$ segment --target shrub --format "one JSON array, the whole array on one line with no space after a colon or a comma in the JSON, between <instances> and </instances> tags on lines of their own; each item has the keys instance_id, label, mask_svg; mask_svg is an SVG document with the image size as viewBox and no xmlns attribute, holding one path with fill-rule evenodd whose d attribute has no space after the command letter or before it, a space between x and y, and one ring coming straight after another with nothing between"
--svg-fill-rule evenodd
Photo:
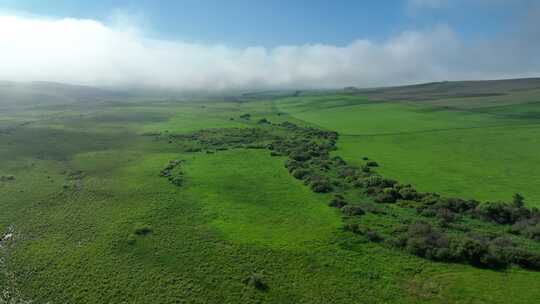
<instances>
[{"instance_id":1,"label":"shrub","mask_svg":"<svg viewBox=\"0 0 540 304\"><path fill-rule=\"evenodd\" d=\"M452 249L453 255L464 261L467 261L473 265L480 266L484 264L483 259L484 255L488 253L487 245L479 240L468 237L457 238L459 239L452 243Z\"/></svg>"},{"instance_id":2,"label":"shrub","mask_svg":"<svg viewBox=\"0 0 540 304\"><path fill-rule=\"evenodd\" d=\"M515 234L519 234L536 241L540 241L540 223L539 219L533 218L521 220L512 225L508 231Z\"/></svg>"},{"instance_id":3,"label":"shrub","mask_svg":"<svg viewBox=\"0 0 540 304\"><path fill-rule=\"evenodd\" d=\"M407 233L408 236L405 249L409 252L421 257L424 257L435 260L448 259L450 255L448 237L444 234L434 231L429 224L422 223L411 225Z\"/></svg>"},{"instance_id":4,"label":"shrub","mask_svg":"<svg viewBox=\"0 0 540 304\"><path fill-rule=\"evenodd\" d=\"M381 176L377 175L372 175L365 179L364 178L363 185L365 187L378 187L383 185L384 184L384 180Z\"/></svg>"},{"instance_id":5,"label":"shrub","mask_svg":"<svg viewBox=\"0 0 540 304\"><path fill-rule=\"evenodd\" d=\"M383 191L377 194L374 199L376 203L395 203L400 197L400 196L397 190L393 188L384 188Z\"/></svg>"},{"instance_id":6,"label":"shrub","mask_svg":"<svg viewBox=\"0 0 540 304\"><path fill-rule=\"evenodd\" d=\"M134 231L135 234L141 236L143 236L153 232L153 229L149 226L145 225L143 226L137 227Z\"/></svg>"},{"instance_id":7,"label":"shrub","mask_svg":"<svg viewBox=\"0 0 540 304\"><path fill-rule=\"evenodd\" d=\"M440 199L435 203L437 208L444 208L456 213L462 213L470 211L476 208L479 204L479 202L474 200L465 200L457 198L449 198L445 199Z\"/></svg>"},{"instance_id":8,"label":"shrub","mask_svg":"<svg viewBox=\"0 0 540 304\"><path fill-rule=\"evenodd\" d=\"M536 269L540 268L540 254L521 249L516 248L510 239L506 238L497 238L490 240L484 237L465 235L457 235L450 238L447 234L434 230L430 224L422 222L409 225L406 230L396 231L398 234L389 242L392 244L418 256L438 261L457 262L464 262L481 267L493 268L495 269L505 267L510 263L515 263L525 268Z\"/></svg>"},{"instance_id":9,"label":"shrub","mask_svg":"<svg viewBox=\"0 0 540 304\"><path fill-rule=\"evenodd\" d=\"M285 161L285 166L291 174L294 170L295 170L299 168L305 167L304 166L301 162L291 159L289 159Z\"/></svg>"},{"instance_id":10,"label":"shrub","mask_svg":"<svg viewBox=\"0 0 540 304\"><path fill-rule=\"evenodd\" d=\"M333 199L329 202L329 206L337 208L341 208L348 204L347 203L343 196L339 195L335 195Z\"/></svg>"},{"instance_id":11,"label":"shrub","mask_svg":"<svg viewBox=\"0 0 540 304\"><path fill-rule=\"evenodd\" d=\"M342 206L341 210L344 215L351 216L359 216L365 214L364 210L359 206L357 205L347 205L343 207Z\"/></svg>"},{"instance_id":12,"label":"shrub","mask_svg":"<svg viewBox=\"0 0 540 304\"><path fill-rule=\"evenodd\" d=\"M377 167L379 166L377 162L373 161L368 161L367 163L366 161L366 166L371 167Z\"/></svg>"},{"instance_id":13,"label":"shrub","mask_svg":"<svg viewBox=\"0 0 540 304\"><path fill-rule=\"evenodd\" d=\"M297 161L303 162L308 160L312 157L311 156L309 153L302 151L296 151L292 153L291 152L290 157L293 159Z\"/></svg>"},{"instance_id":14,"label":"shrub","mask_svg":"<svg viewBox=\"0 0 540 304\"><path fill-rule=\"evenodd\" d=\"M132 245L136 243L136 238L134 234L130 234L127 239L127 243L130 245Z\"/></svg>"},{"instance_id":15,"label":"shrub","mask_svg":"<svg viewBox=\"0 0 540 304\"><path fill-rule=\"evenodd\" d=\"M264 118L260 119L257 123L258 124L270 124L270 120L269 122L266 118Z\"/></svg>"},{"instance_id":16,"label":"shrub","mask_svg":"<svg viewBox=\"0 0 540 304\"><path fill-rule=\"evenodd\" d=\"M502 202L496 202L494 203L487 203L479 205L474 210L476 215L481 218L495 222L499 224L513 224L521 220L530 218L532 214L530 210L522 207L516 207L510 204Z\"/></svg>"},{"instance_id":17,"label":"shrub","mask_svg":"<svg viewBox=\"0 0 540 304\"><path fill-rule=\"evenodd\" d=\"M540 270L540 254L538 253L520 249L514 249L511 254L512 262L524 268L536 270Z\"/></svg>"},{"instance_id":18,"label":"shrub","mask_svg":"<svg viewBox=\"0 0 540 304\"><path fill-rule=\"evenodd\" d=\"M516 192L513 196L513 200L512 202L515 208L520 208L524 207L524 198L521 194L517 193Z\"/></svg>"},{"instance_id":19,"label":"shrub","mask_svg":"<svg viewBox=\"0 0 540 304\"><path fill-rule=\"evenodd\" d=\"M346 166L348 167L346 167L341 168L338 172L338 176L342 178L353 177L356 175L356 169L353 167Z\"/></svg>"},{"instance_id":20,"label":"shrub","mask_svg":"<svg viewBox=\"0 0 540 304\"><path fill-rule=\"evenodd\" d=\"M368 187L367 189L366 187L365 193L371 196L375 196L382 193L383 192L383 188L377 187Z\"/></svg>"},{"instance_id":21,"label":"shrub","mask_svg":"<svg viewBox=\"0 0 540 304\"><path fill-rule=\"evenodd\" d=\"M313 191L319 193L323 193L332 191L333 188L330 181L328 179L324 178L317 178L312 181L310 186Z\"/></svg>"},{"instance_id":22,"label":"shrub","mask_svg":"<svg viewBox=\"0 0 540 304\"><path fill-rule=\"evenodd\" d=\"M426 193L422 195L421 202L426 205L433 205L440 201L440 197L438 194L432 193Z\"/></svg>"},{"instance_id":23,"label":"shrub","mask_svg":"<svg viewBox=\"0 0 540 304\"><path fill-rule=\"evenodd\" d=\"M171 177L168 179L172 182L171 183L177 186L182 186L183 182L183 180L181 176L176 176L178 177Z\"/></svg>"},{"instance_id":24,"label":"shrub","mask_svg":"<svg viewBox=\"0 0 540 304\"><path fill-rule=\"evenodd\" d=\"M255 272L251 274L244 280L244 283L258 290L263 291L267 290L269 288L268 287L264 281L265 275L261 272Z\"/></svg>"},{"instance_id":25,"label":"shrub","mask_svg":"<svg viewBox=\"0 0 540 304\"><path fill-rule=\"evenodd\" d=\"M346 165L346 163L341 157L337 156L336 156L332 159L337 166L342 166Z\"/></svg>"},{"instance_id":26,"label":"shrub","mask_svg":"<svg viewBox=\"0 0 540 304\"><path fill-rule=\"evenodd\" d=\"M442 208L438 208L435 213L437 217L437 218L441 219L444 224L452 222L456 219L456 213L455 213L449 209L444 207Z\"/></svg>"},{"instance_id":27,"label":"shrub","mask_svg":"<svg viewBox=\"0 0 540 304\"><path fill-rule=\"evenodd\" d=\"M360 227L357 223L356 223L345 224L344 229L346 231L350 231L354 233L358 233L361 232Z\"/></svg>"},{"instance_id":28,"label":"shrub","mask_svg":"<svg viewBox=\"0 0 540 304\"><path fill-rule=\"evenodd\" d=\"M418 208L417 211L419 214L425 217L435 217L437 214L436 210L432 208Z\"/></svg>"},{"instance_id":29,"label":"shrub","mask_svg":"<svg viewBox=\"0 0 540 304\"><path fill-rule=\"evenodd\" d=\"M378 206L371 203L361 203L356 205L360 206L365 212L369 212L375 214L381 214L383 215L387 213L384 210Z\"/></svg>"},{"instance_id":30,"label":"shrub","mask_svg":"<svg viewBox=\"0 0 540 304\"><path fill-rule=\"evenodd\" d=\"M370 241L373 242L380 242L384 240L383 237L379 235L376 231L369 229L365 232L365 234L366 238Z\"/></svg>"},{"instance_id":31,"label":"shrub","mask_svg":"<svg viewBox=\"0 0 540 304\"><path fill-rule=\"evenodd\" d=\"M414 200L418 199L419 196L417 191L414 189L410 187L404 187L399 190L400 197L401 196L403 199L408 200Z\"/></svg>"},{"instance_id":32,"label":"shrub","mask_svg":"<svg viewBox=\"0 0 540 304\"><path fill-rule=\"evenodd\" d=\"M13 181L15 180L15 176L13 175L2 175L4 176L0 176L0 181Z\"/></svg>"},{"instance_id":33,"label":"shrub","mask_svg":"<svg viewBox=\"0 0 540 304\"><path fill-rule=\"evenodd\" d=\"M309 176L311 172L309 170L300 168L295 170L292 173L293 176L298 179L303 179L307 176Z\"/></svg>"}]
</instances>

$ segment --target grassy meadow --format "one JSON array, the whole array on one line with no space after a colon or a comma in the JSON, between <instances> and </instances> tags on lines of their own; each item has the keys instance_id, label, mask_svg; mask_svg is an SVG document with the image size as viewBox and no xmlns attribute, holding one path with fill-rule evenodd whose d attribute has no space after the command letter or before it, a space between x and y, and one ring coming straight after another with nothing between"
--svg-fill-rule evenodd
<instances>
[{"instance_id":1,"label":"grassy meadow","mask_svg":"<svg viewBox=\"0 0 540 304\"><path fill-rule=\"evenodd\" d=\"M535 303L540 297L540 273L515 267L499 271L476 268L468 265L437 263L357 238L344 230L341 213L327 205L330 195L313 192L303 183L290 175L284 166L285 157L271 157L267 150L234 149L212 153L182 151L176 142L157 140L148 133L179 134L210 128L249 128L263 117L276 122L289 121L304 125L314 125L341 133L336 153L352 163L362 164L361 156L368 156L380 163L379 172L427 191L486 200L507 199L515 192L522 192L530 205L540 206L540 115L540 104L527 103L469 109L449 109L428 104L411 104L372 101L368 97L337 94L279 98L261 98L246 102L216 101L153 101L107 102L95 105L83 103L12 107L0 112L0 175L14 175L14 180L0 182L0 236L11 231L13 238L0 244L0 301L43 303ZM172 159L181 159L185 183L179 188L157 174ZM265 287L262 291L245 283L255 276L262 277ZM386 219L366 217L378 225L386 226ZM389 221L401 221L397 209ZM252 115L251 120L239 119L245 112ZM356 199L368 199L359 194Z\"/></svg>"}]
</instances>

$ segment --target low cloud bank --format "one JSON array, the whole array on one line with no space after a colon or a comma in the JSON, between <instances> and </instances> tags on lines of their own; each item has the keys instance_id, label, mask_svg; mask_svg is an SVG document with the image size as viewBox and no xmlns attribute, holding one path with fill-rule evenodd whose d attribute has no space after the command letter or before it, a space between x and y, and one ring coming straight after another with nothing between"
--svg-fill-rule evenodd
<instances>
[{"instance_id":1,"label":"low cloud bank","mask_svg":"<svg viewBox=\"0 0 540 304\"><path fill-rule=\"evenodd\" d=\"M204 89L327 88L350 86L368 87L445 80L506 78L540 76L540 31L539 13L523 25L520 34L466 45L452 29L446 26L439 26L423 31L407 31L380 43L364 39L357 40L343 47L321 44L291 46L234 48L221 45L211 45L162 40L148 39L135 28L109 26L95 20L69 19L48 19L8 15L0 16L0 79L18 81L51 81L78 84L116 86L143 86L193 90Z\"/></svg>"}]
</instances>

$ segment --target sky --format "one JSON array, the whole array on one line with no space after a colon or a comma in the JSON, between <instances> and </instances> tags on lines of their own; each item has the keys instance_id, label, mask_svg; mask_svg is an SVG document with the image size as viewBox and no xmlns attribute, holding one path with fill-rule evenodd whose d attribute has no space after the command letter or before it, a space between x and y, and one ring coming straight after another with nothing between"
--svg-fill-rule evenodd
<instances>
[{"instance_id":1,"label":"sky","mask_svg":"<svg viewBox=\"0 0 540 304\"><path fill-rule=\"evenodd\" d=\"M203 89L332 88L348 86L366 87L396 85L433 81L473 79L491 79L540 76L540 0L391 0L383 1L329 0L181 0L175 1L151 0L74 1L0 0L0 80L27 81L51 81L103 86L141 86L196 90Z\"/></svg>"}]
</instances>

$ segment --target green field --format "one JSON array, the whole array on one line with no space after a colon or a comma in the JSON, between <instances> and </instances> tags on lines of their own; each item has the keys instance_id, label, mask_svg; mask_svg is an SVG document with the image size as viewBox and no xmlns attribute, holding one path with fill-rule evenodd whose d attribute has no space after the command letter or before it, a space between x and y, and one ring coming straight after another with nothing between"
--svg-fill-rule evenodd
<instances>
[{"instance_id":1,"label":"green field","mask_svg":"<svg viewBox=\"0 0 540 304\"><path fill-rule=\"evenodd\" d=\"M450 110L430 105L370 102L364 97L317 96L310 98L281 100L277 103L279 108L295 117L322 127L340 132L339 155L354 163L360 164L362 156L369 156L381 164L379 171L385 175L413 185L424 191L435 191L446 195L487 200L507 200L516 192L524 194L532 206L540 206L540 153L540 102L508 106L484 107L472 110Z\"/></svg>"},{"instance_id":2,"label":"green field","mask_svg":"<svg viewBox=\"0 0 540 304\"><path fill-rule=\"evenodd\" d=\"M414 185L420 190L485 200L509 199L514 192L523 192L529 205L540 206L540 122L540 104L533 103L454 110L427 105L372 101L368 97L337 94L286 98L257 98L245 102L173 100L146 101L141 98L96 104L76 103L63 106L50 105L7 107L0 114L0 176L14 175L15 180L0 182L0 237L11 230L14 238L0 244L0 303L157 303L535 303L540 297L540 273L516 267L495 271L463 264L434 262L357 237L343 230L344 222L339 211L327 205L330 194L315 193L301 181L291 176L284 166L285 156L271 157L268 150L244 149L186 152L178 142L158 139L148 133L183 134L201 129L253 128L262 116L274 122L290 121L303 125L314 125L341 133L336 153L352 163L362 164L361 157L368 156L380 163L379 173ZM185 183L179 188L158 175L161 169L172 159L182 159ZM389 206L390 217L367 215L365 222L384 227L412 214ZM260 291L245 282L255 275L261 275L266 288ZM239 119L245 113L251 113L251 120ZM370 200L359 193L354 199Z\"/></svg>"}]
</instances>

